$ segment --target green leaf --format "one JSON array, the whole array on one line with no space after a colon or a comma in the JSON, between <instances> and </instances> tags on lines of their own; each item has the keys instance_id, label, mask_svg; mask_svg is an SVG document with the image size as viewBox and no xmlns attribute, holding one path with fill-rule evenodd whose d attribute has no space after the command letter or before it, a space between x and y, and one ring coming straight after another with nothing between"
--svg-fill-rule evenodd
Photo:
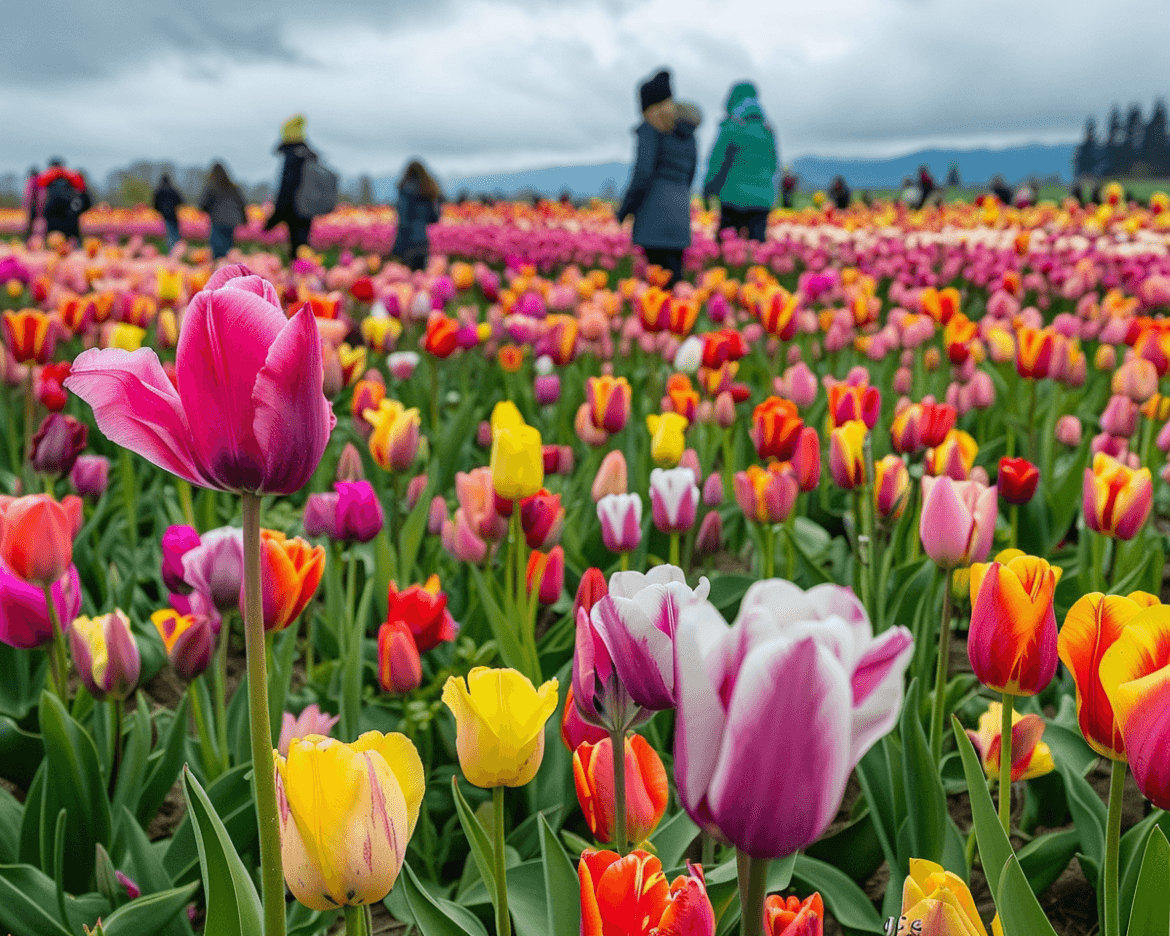
<instances>
[{"instance_id":1,"label":"green leaf","mask_svg":"<svg viewBox=\"0 0 1170 936\"><path fill-rule=\"evenodd\" d=\"M0 716L0 775L23 789L28 789L43 759L44 749L40 735L24 730L10 716Z\"/></svg>"},{"instance_id":2,"label":"green leaf","mask_svg":"<svg viewBox=\"0 0 1170 936\"><path fill-rule=\"evenodd\" d=\"M251 936L263 932L261 903L247 869L239 857L228 833L205 793L188 769L183 770L183 784L189 812L192 816L201 869L207 912L204 932L218 936Z\"/></svg>"},{"instance_id":3,"label":"green leaf","mask_svg":"<svg viewBox=\"0 0 1170 936\"><path fill-rule=\"evenodd\" d=\"M844 927L865 932L882 934L884 930L881 919L863 890L845 874L827 863L802 855L796 857L792 877L801 892L819 891L832 916Z\"/></svg>"},{"instance_id":4,"label":"green leaf","mask_svg":"<svg viewBox=\"0 0 1170 936\"><path fill-rule=\"evenodd\" d=\"M953 731L963 763L963 767L967 782L974 826L983 866L992 893L998 893L1001 873L1009 858L1014 858L1009 841L1000 822L985 781L983 768L969 738L956 717L952 716Z\"/></svg>"},{"instance_id":5,"label":"green leaf","mask_svg":"<svg viewBox=\"0 0 1170 936\"><path fill-rule=\"evenodd\" d=\"M134 807L143 788L152 741L152 728L149 716L149 706L144 694L139 692L136 699L137 703L129 736L125 744L123 759L119 770L113 799L111 803L111 816L114 821L119 821L123 807ZM113 725L113 731L120 731L123 726Z\"/></svg>"},{"instance_id":6,"label":"green leaf","mask_svg":"<svg viewBox=\"0 0 1170 936\"><path fill-rule=\"evenodd\" d=\"M1170 830L1170 815L1162 810L1156 810L1121 835L1119 854L1119 900L1121 929L1125 930L1148 840L1155 827L1160 827L1164 835Z\"/></svg>"},{"instance_id":7,"label":"green leaf","mask_svg":"<svg viewBox=\"0 0 1170 936\"><path fill-rule=\"evenodd\" d=\"M1080 836L1075 828L1039 836L1021 848L1018 857L1022 869L1034 893L1041 894L1062 874L1075 855L1080 845Z\"/></svg>"},{"instance_id":8,"label":"green leaf","mask_svg":"<svg viewBox=\"0 0 1170 936\"><path fill-rule=\"evenodd\" d=\"M492 843L478 818L467 803L459 788L457 776L452 775L452 787L454 800L458 817L482 880L488 891L493 907L496 902L496 881L494 867L494 849ZM493 817L495 821L502 821L501 817Z\"/></svg>"},{"instance_id":9,"label":"green leaf","mask_svg":"<svg viewBox=\"0 0 1170 936\"><path fill-rule=\"evenodd\" d=\"M19 861L20 843L20 832L24 807L5 787L0 786L0 864L14 864Z\"/></svg>"},{"instance_id":10,"label":"green leaf","mask_svg":"<svg viewBox=\"0 0 1170 936\"><path fill-rule=\"evenodd\" d=\"M257 840L258 832L250 779L251 763L238 766L219 777L207 787L206 795L229 833L231 839L240 851L247 852ZM174 832L163 858L163 867L177 885L199 878L199 855L192 818L189 811Z\"/></svg>"},{"instance_id":11,"label":"green leaf","mask_svg":"<svg viewBox=\"0 0 1170 936\"><path fill-rule=\"evenodd\" d=\"M996 898L996 906L1006 936L1056 936L1055 931L1043 911L1025 876L1015 855L1010 855L999 877L1000 882Z\"/></svg>"},{"instance_id":12,"label":"green leaf","mask_svg":"<svg viewBox=\"0 0 1170 936\"><path fill-rule=\"evenodd\" d=\"M404 582L413 581L413 568L426 530L433 488L429 485L421 494L403 524L399 535L398 574Z\"/></svg>"},{"instance_id":13,"label":"green leaf","mask_svg":"<svg viewBox=\"0 0 1170 936\"><path fill-rule=\"evenodd\" d=\"M860 884L864 884L880 866L885 856L873 823L872 812L864 808L859 816L837 831L820 839L806 849L806 854L833 865Z\"/></svg>"},{"instance_id":14,"label":"green leaf","mask_svg":"<svg viewBox=\"0 0 1170 936\"><path fill-rule=\"evenodd\" d=\"M409 907L422 936L488 936L484 926L472 912L461 906L440 898L433 897L421 884L408 863L403 863L403 873L399 879L399 886L404 888Z\"/></svg>"},{"instance_id":15,"label":"green leaf","mask_svg":"<svg viewBox=\"0 0 1170 936\"><path fill-rule=\"evenodd\" d=\"M1105 852L1105 832L1107 821L1107 810L1105 805L1090 785L1077 771L1067 764L1057 764L1064 782L1069 807L1075 827L1080 836L1081 850L1099 867L1103 867Z\"/></svg>"},{"instance_id":16,"label":"green leaf","mask_svg":"<svg viewBox=\"0 0 1170 936\"><path fill-rule=\"evenodd\" d=\"M1150 934L1170 933L1170 843L1160 828L1155 826L1148 840L1129 917L1128 936L1143 936Z\"/></svg>"},{"instance_id":17,"label":"green leaf","mask_svg":"<svg viewBox=\"0 0 1170 936\"><path fill-rule=\"evenodd\" d=\"M552 829L541 814L539 818L542 857L548 913L548 936L578 936L580 928L580 901L571 898L579 888L578 875Z\"/></svg>"},{"instance_id":18,"label":"green leaf","mask_svg":"<svg viewBox=\"0 0 1170 936\"><path fill-rule=\"evenodd\" d=\"M136 819L141 826L146 827L155 816L175 782L182 767L185 752L188 696L184 695L173 714L169 728L148 761L146 776L135 810Z\"/></svg>"},{"instance_id":19,"label":"green leaf","mask_svg":"<svg viewBox=\"0 0 1170 936\"><path fill-rule=\"evenodd\" d=\"M1065 765L1083 777L1098 761L1099 755L1088 746L1078 730L1072 730L1054 721L1047 721L1043 737L1045 743L1049 746L1056 764Z\"/></svg>"},{"instance_id":20,"label":"green leaf","mask_svg":"<svg viewBox=\"0 0 1170 936\"><path fill-rule=\"evenodd\" d=\"M659 826L649 839L664 869L674 869L682 863L683 855L700 831L685 811L680 811Z\"/></svg>"},{"instance_id":21,"label":"green leaf","mask_svg":"<svg viewBox=\"0 0 1170 936\"><path fill-rule=\"evenodd\" d=\"M55 907L55 886L53 880L38 869L28 865L0 865L0 931L27 936L73 936L70 932L48 908Z\"/></svg>"},{"instance_id":22,"label":"green leaf","mask_svg":"<svg viewBox=\"0 0 1170 936\"><path fill-rule=\"evenodd\" d=\"M911 681L902 710L900 724L902 744L902 767L906 801L914 806L908 811L910 855L904 857L915 857L943 863L948 815L945 792L918 714L920 706L920 684L916 678ZM965 876L965 862L962 868L950 867L947 869Z\"/></svg>"},{"instance_id":23,"label":"green leaf","mask_svg":"<svg viewBox=\"0 0 1170 936\"><path fill-rule=\"evenodd\" d=\"M185 886L138 898L120 907L102 923L105 936L155 936L164 931L176 916L190 901L199 885L194 882Z\"/></svg>"},{"instance_id":24,"label":"green leaf","mask_svg":"<svg viewBox=\"0 0 1170 936\"><path fill-rule=\"evenodd\" d=\"M128 864L126 872L138 885L145 896L170 890L174 884L162 864L161 853L153 847L143 830L128 811L124 811L120 828ZM162 932L170 936L190 936L192 930L185 913L174 918Z\"/></svg>"},{"instance_id":25,"label":"green leaf","mask_svg":"<svg viewBox=\"0 0 1170 936\"><path fill-rule=\"evenodd\" d=\"M870 819L885 858L891 869L899 868L904 875L906 869L902 867L896 850L897 822L891 780L883 745L874 745L858 763L856 775L869 809Z\"/></svg>"},{"instance_id":26,"label":"green leaf","mask_svg":"<svg viewBox=\"0 0 1170 936\"><path fill-rule=\"evenodd\" d=\"M56 695L43 692L39 713L46 754L43 799L41 804L40 853L42 870L51 870L54 851L55 818L62 808L67 814L63 876L64 889L75 894L89 891L92 885L97 843L110 846L111 820L108 798L96 748L87 732L71 718Z\"/></svg>"},{"instance_id":27,"label":"green leaf","mask_svg":"<svg viewBox=\"0 0 1170 936\"><path fill-rule=\"evenodd\" d=\"M502 660L506 666L516 669L531 679L535 684L539 684L540 675L536 668L536 662L532 661L521 643L515 623L509 620L495 599L480 569L475 564L467 564L467 568L470 572L475 583Z\"/></svg>"}]
</instances>

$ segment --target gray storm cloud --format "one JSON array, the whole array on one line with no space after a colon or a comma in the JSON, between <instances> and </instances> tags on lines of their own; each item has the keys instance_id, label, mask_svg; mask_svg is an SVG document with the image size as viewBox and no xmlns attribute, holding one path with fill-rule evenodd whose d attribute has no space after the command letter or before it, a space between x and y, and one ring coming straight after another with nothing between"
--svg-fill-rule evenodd
<instances>
[{"instance_id":1,"label":"gray storm cloud","mask_svg":"<svg viewBox=\"0 0 1170 936\"><path fill-rule=\"evenodd\" d=\"M998 0L827 0L823 3L672 0L593 2L466 0L390 4L368 0L170 3L53 1L11 4L0 41L0 169L19 169L57 153L98 174L141 157L200 163L223 157L243 178L264 179L275 169L271 152L281 120L296 110L308 114L311 140L345 174L393 172L416 153L447 174L629 159L636 112L634 84L662 63L673 67L677 96L698 102L707 116L703 144L709 140L731 82L752 77L779 135L783 155L887 156L924 145L974 146L1076 140L1086 114L1104 116L1111 102L1148 104L1170 90L1163 47L1170 14L1166 0L1135 0L1109 5L1088 1L1023 3Z\"/></svg>"}]
</instances>

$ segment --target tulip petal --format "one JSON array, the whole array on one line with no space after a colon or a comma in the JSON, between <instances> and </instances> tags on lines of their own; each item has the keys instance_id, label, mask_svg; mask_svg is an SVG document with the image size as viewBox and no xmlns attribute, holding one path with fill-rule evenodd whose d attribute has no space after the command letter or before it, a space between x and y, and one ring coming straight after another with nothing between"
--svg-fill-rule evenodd
<instances>
[{"instance_id":1,"label":"tulip petal","mask_svg":"<svg viewBox=\"0 0 1170 936\"><path fill-rule=\"evenodd\" d=\"M717 764L709 789L710 808L720 830L743 851L759 859L785 856L815 841L829 825L839 807L852 766L850 760L851 693L848 674L831 652L809 637L797 642L781 637L753 648L743 664L730 701Z\"/></svg>"},{"instance_id":2,"label":"tulip petal","mask_svg":"<svg viewBox=\"0 0 1170 936\"><path fill-rule=\"evenodd\" d=\"M350 747L356 751L377 751L384 759L396 778L404 796L407 810L407 829L403 844L412 837L418 817L425 788L424 768L417 748L406 736L400 733L382 734L376 731L363 733Z\"/></svg>"},{"instance_id":3,"label":"tulip petal","mask_svg":"<svg viewBox=\"0 0 1170 936\"><path fill-rule=\"evenodd\" d=\"M922 478L923 490L923 506L920 525L920 534L925 551L937 565L943 568L952 568L964 562L973 533L974 519L961 498L954 482L946 477L935 478L929 476Z\"/></svg>"},{"instance_id":4,"label":"tulip petal","mask_svg":"<svg viewBox=\"0 0 1170 936\"><path fill-rule=\"evenodd\" d=\"M674 707L674 656L673 637L677 614L666 586L655 585L644 588L633 598L614 598L612 594L601 599L591 611L592 621L606 647L621 682L629 694L638 704L650 709L661 710ZM669 630L662 628L659 623L664 623Z\"/></svg>"},{"instance_id":5,"label":"tulip petal","mask_svg":"<svg viewBox=\"0 0 1170 936\"><path fill-rule=\"evenodd\" d=\"M198 414L199 424L207 430L192 434L193 446L209 473L228 489L258 491L263 483L266 453L261 450L252 424L255 418L253 397L258 375L275 340L287 322L282 310L249 290L226 287L216 291L199 291L188 306L176 351L179 394L185 413ZM281 456L289 457L297 453L286 451Z\"/></svg>"},{"instance_id":6,"label":"tulip petal","mask_svg":"<svg viewBox=\"0 0 1170 936\"><path fill-rule=\"evenodd\" d=\"M851 682L853 698L850 762L854 767L874 743L891 730L897 721L902 705L904 674L914 650L912 634L904 627L898 626L888 630L875 639L854 670Z\"/></svg>"},{"instance_id":7,"label":"tulip petal","mask_svg":"<svg viewBox=\"0 0 1170 936\"><path fill-rule=\"evenodd\" d=\"M1170 666L1164 666L1150 675L1118 687L1114 699L1126 745L1130 768L1141 791L1157 808L1170 809L1170 758L1165 754L1170 746Z\"/></svg>"},{"instance_id":8,"label":"tulip petal","mask_svg":"<svg viewBox=\"0 0 1170 936\"><path fill-rule=\"evenodd\" d=\"M1075 685L1079 727L1087 743L1101 755L1112 758L1124 757L1125 745L1110 702L1101 683L1100 666L1104 654L1118 639L1127 625L1142 608L1128 597L1092 593L1080 597L1068 612L1058 637L1058 656L1072 674Z\"/></svg>"},{"instance_id":9,"label":"tulip petal","mask_svg":"<svg viewBox=\"0 0 1170 936\"><path fill-rule=\"evenodd\" d=\"M266 493L291 494L303 487L318 465L336 421L332 408L323 393L323 355L320 339L310 307L306 304L282 328L269 348L249 396L255 407L254 435L265 457L264 484Z\"/></svg>"},{"instance_id":10,"label":"tulip petal","mask_svg":"<svg viewBox=\"0 0 1170 936\"><path fill-rule=\"evenodd\" d=\"M726 710L719 694L728 674L725 648L730 632L720 613L708 601L689 606L682 613L674 647L676 675L677 708L675 746L675 778L680 800L692 819L706 831L718 835L707 801L707 791L719 761L720 745L726 722Z\"/></svg>"},{"instance_id":11,"label":"tulip petal","mask_svg":"<svg viewBox=\"0 0 1170 936\"><path fill-rule=\"evenodd\" d=\"M91 349L78 355L63 386L91 405L98 428L111 441L140 455L153 464L193 484L216 488L221 486L209 477L194 449L191 430L179 395L167 377L154 351L146 348L131 353L120 349Z\"/></svg>"}]
</instances>

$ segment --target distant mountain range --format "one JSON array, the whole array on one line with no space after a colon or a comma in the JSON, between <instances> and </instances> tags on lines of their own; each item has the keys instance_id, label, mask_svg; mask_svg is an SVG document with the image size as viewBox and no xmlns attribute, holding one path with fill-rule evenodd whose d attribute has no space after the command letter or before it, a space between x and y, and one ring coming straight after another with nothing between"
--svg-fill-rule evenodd
<instances>
[{"instance_id":1,"label":"distant mountain range","mask_svg":"<svg viewBox=\"0 0 1170 936\"><path fill-rule=\"evenodd\" d=\"M899 188L904 177L914 175L921 164L927 164L937 179L943 181L952 162L958 163L961 180L968 186L982 185L999 173L1011 184L1035 175L1040 178L1059 176L1062 181L1069 180L1075 144L1063 144L1033 144L1001 149L980 148L967 150L929 149L887 159L836 159L813 156L799 157L791 163L799 176L802 189L824 188L840 173L854 189ZM629 178L630 168L626 163L612 162L603 164L569 166L445 178L441 180L448 197L454 197L460 192L495 194L506 197L535 192L548 197L555 197L567 189L576 199L600 195L620 195ZM379 201L393 201L396 178L384 177L374 180L375 193ZM700 165L700 178L705 167Z\"/></svg>"}]
</instances>

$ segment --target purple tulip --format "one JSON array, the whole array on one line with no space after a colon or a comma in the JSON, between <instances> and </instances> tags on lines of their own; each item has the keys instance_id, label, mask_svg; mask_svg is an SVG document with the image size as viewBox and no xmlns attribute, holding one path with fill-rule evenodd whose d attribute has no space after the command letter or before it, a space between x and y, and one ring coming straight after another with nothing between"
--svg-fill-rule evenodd
<instances>
[{"instance_id":1,"label":"purple tulip","mask_svg":"<svg viewBox=\"0 0 1170 936\"><path fill-rule=\"evenodd\" d=\"M549 406L554 404L560 399L561 386L560 377L556 374L545 374L534 377L534 392L537 402L543 406Z\"/></svg>"},{"instance_id":2,"label":"purple tulip","mask_svg":"<svg viewBox=\"0 0 1170 936\"><path fill-rule=\"evenodd\" d=\"M576 639L572 673L573 699L579 714L588 724L605 728L610 731L621 731L649 718L652 713L642 710L627 693L618 675L604 641L590 615L584 608L578 608L576 622Z\"/></svg>"},{"instance_id":3,"label":"purple tulip","mask_svg":"<svg viewBox=\"0 0 1170 936\"><path fill-rule=\"evenodd\" d=\"M345 542L367 542L375 537L382 530L384 523L384 515L382 506L370 482L369 481L336 482L334 486L338 496L336 508L336 538Z\"/></svg>"},{"instance_id":4,"label":"purple tulip","mask_svg":"<svg viewBox=\"0 0 1170 936\"><path fill-rule=\"evenodd\" d=\"M77 356L65 386L92 406L98 427L108 439L137 453L158 466L198 486L227 491L285 494L301 489L316 469L336 420L323 392L324 358L320 334L308 302L289 319L273 286L240 264L219 269L187 306L177 344L176 361L179 391L167 377L154 350L91 349Z\"/></svg>"},{"instance_id":5,"label":"purple tulip","mask_svg":"<svg viewBox=\"0 0 1170 936\"><path fill-rule=\"evenodd\" d=\"M183 579L195 590L209 597L217 609L222 612L238 607L243 573L243 549L242 530L234 527L221 527L203 534L201 544L183 555Z\"/></svg>"},{"instance_id":6,"label":"purple tulip","mask_svg":"<svg viewBox=\"0 0 1170 936\"><path fill-rule=\"evenodd\" d=\"M597 500L597 511L600 523L603 543L611 552L628 553L637 548L641 540L642 500L638 493L627 494L608 494Z\"/></svg>"},{"instance_id":7,"label":"purple tulip","mask_svg":"<svg viewBox=\"0 0 1170 936\"><path fill-rule=\"evenodd\" d=\"M104 494L107 488L110 463L106 457L99 455L79 455L70 473L70 482L79 495L83 497L99 497Z\"/></svg>"},{"instance_id":8,"label":"purple tulip","mask_svg":"<svg viewBox=\"0 0 1170 936\"><path fill-rule=\"evenodd\" d=\"M615 573L610 579L609 594L596 603L591 613L592 622L608 651L623 686L637 704L654 711L670 708L675 704L675 685L674 638L681 608L693 601L707 599L710 582L703 576L694 590L688 587L682 570L672 565L660 565L645 574L633 571Z\"/></svg>"},{"instance_id":9,"label":"purple tulip","mask_svg":"<svg viewBox=\"0 0 1170 936\"><path fill-rule=\"evenodd\" d=\"M336 526L339 495L336 491L310 493L306 500L302 521L305 533L309 538L326 537L333 539L338 539Z\"/></svg>"},{"instance_id":10,"label":"purple tulip","mask_svg":"<svg viewBox=\"0 0 1170 936\"><path fill-rule=\"evenodd\" d=\"M654 525L663 533L676 534L688 532L695 523L700 494L696 481L696 476L692 468L682 466L672 469L653 468L650 475L650 492Z\"/></svg>"},{"instance_id":11,"label":"purple tulip","mask_svg":"<svg viewBox=\"0 0 1170 936\"><path fill-rule=\"evenodd\" d=\"M707 556L717 554L722 544L722 522L720 513L715 509L707 513L700 525L693 547L695 556Z\"/></svg>"},{"instance_id":12,"label":"purple tulip","mask_svg":"<svg viewBox=\"0 0 1170 936\"><path fill-rule=\"evenodd\" d=\"M72 416L57 412L51 412L42 423L33 437L30 459L33 468L37 473L58 477L70 473L74 465L87 443L87 426Z\"/></svg>"},{"instance_id":13,"label":"purple tulip","mask_svg":"<svg viewBox=\"0 0 1170 936\"><path fill-rule=\"evenodd\" d=\"M52 629L44 593L41 587L24 581L0 563L0 641L16 649L31 649L45 645L52 640ZM66 629L79 612L81 607L81 588L76 566L70 565L66 574L53 585L51 589L59 621Z\"/></svg>"},{"instance_id":14,"label":"purple tulip","mask_svg":"<svg viewBox=\"0 0 1170 936\"><path fill-rule=\"evenodd\" d=\"M198 533L193 527L185 525L171 525L164 533L161 540L162 558L162 579L168 591L181 594L189 594L194 587L184 579L183 556L200 545L201 539Z\"/></svg>"},{"instance_id":15,"label":"purple tulip","mask_svg":"<svg viewBox=\"0 0 1170 936\"><path fill-rule=\"evenodd\" d=\"M678 705L675 748L675 775L681 802L700 827L758 859L790 855L819 838L838 812L850 774L866 751L895 724L902 702L904 672L914 649L910 632L899 625L874 638L865 610L849 589L824 584L805 592L790 582L774 579L754 583L745 595L735 624L729 628L719 612L705 600L683 606L674 647Z\"/></svg>"}]
</instances>

